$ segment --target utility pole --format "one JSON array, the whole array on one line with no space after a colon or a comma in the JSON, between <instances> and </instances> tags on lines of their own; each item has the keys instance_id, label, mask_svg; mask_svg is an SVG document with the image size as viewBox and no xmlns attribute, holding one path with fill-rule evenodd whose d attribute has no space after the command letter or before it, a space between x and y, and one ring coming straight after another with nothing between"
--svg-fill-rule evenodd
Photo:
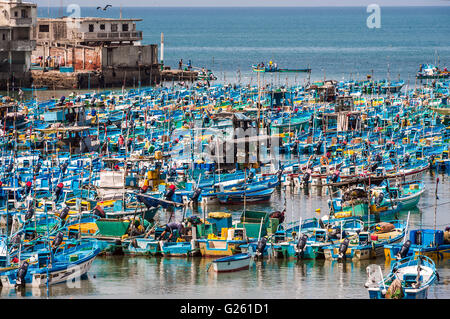
<instances>
[{"instance_id":1,"label":"utility pole","mask_svg":"<svg viewBox=\"0 0 450 319\"><path fill-rule=\"evenodd\" d=\"M161 71L163 70L164 66L164 34L162 31L161 36L161 54L160 52L161 56Z\"/></svg>"}]
</instances>

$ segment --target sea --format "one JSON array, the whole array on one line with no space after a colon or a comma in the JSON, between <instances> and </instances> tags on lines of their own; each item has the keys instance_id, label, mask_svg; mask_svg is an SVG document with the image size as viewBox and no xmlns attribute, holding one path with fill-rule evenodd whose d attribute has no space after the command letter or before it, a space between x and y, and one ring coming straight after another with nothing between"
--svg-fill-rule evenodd
<instances>
[{"instance_id":1,"label":"sea","mask_svg":"<svg viewBox=\"0 0 450 319\"><path fill-rule=\"evenodd\" d=\"M142 44L160 44L162 32L164 34L164 65L177 68L181 58L186 65L190 59L193 67L211 69L220 82L256 84L256 76L252 71L251 66L259 63L272 61L281 68L296 69L312 68L311 80L317 81L325 79L344 80L363 79L370 74L376 79L403 80L410 85L415 85L415 75L421 63L430 63L450 68L450 42L448 36L450 29L450 4L443 7L379 7L379 28L371 26L373 11L367 12L367 7L232 7L122 7L110 7L105 11L86 6L74 11L69 5L62 8L50 7L38 7L38 17L49 17L70 16L78 12L83 17L100 17L119 18L121 10L123 18L141 19L137 24L137 29L143 32ZM306 74L299 73L288 76L288 84L303 83L307 78ZM267 82L285 84L287 79L284 75L265 75Z\"/></svg>"},{"instance_id":2,"label":"sea","mask_svg":"<svg viewBox=\"0 0 450 319\"><path fill-rule=\"evenodd\" d=\"M450 67L450 6L442 7L381 7L381 28L368 28L367 19L370 15L364 7L326 8L122 8L123 18L143 19L137 22L137 29L144 32L143 44L159 43L162 32L165 40L164 64L176 69L179 60L192 61L192 66L210 68L217 76L219 81L233 83L256 83L256 78L251 69L251 65L272 60L280 67L298 69L307 67L312 69L311 80L331 79L340 80L361 79L370 74L376 79L401 79L413 86L419 64L429 63ZM303 261L274 259L252 262L249 270L226 274L217 274L205 271L211 259L109 256L96 258L87 278L71 284L62 284L40 289L28 289L24 292L7 289L1 289L1 297L22 298L218 298L246 299L250 298L349 299L365 299L369 297L364 285L367 278L366 267L371 264L379 264L386 275L390 266L383 258L365 261L344 263L320 260ZM450 180L446 174L431 171L424 173L423 180L427 188L416 209L399 213L396 217L405 221L409 212L411 229L422 227L443 229L450 224ZM248 205L248 209L270 211L286 209L287 222L313 217L320 217L328 212L328 194L312 189L308 192L278 188L269 203ZM441 280L430 288L428 297L434 299L450 298L450 260L436 263ZM112 7L105 11L92 8L81 8L81 16L119 17L120 8ZM69 15L66 9L38 7L38 17ZM305 82L305 75L297 74L286 79L267 76L267 81L292 84ZM239 218L243 206L211 207L207 211L223 211L232 213L234 218ZM439 199L435 201L436 177L440 178L437 191ZM182 211L175 212L175 220L181 219ZM163 222L169 218L163 213L160 217ZM207 212L187 212L201 214Z\"/></svg>"}]
</instances>

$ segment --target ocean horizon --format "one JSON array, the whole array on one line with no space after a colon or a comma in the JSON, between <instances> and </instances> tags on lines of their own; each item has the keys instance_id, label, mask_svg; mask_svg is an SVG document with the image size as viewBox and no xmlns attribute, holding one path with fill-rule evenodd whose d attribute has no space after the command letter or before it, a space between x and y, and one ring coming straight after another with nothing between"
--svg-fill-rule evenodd
<instances>
[{"instance_id":1,"label":"ocean horizon","mask_svg":"<svg viewBox=\"0 0 450 319\"><path fill-rule=\"evenodd\" d=\"M165 40L164 64L176 69L181 58L185 62L191 60L194 67L211 69L222 82L255 83L256 77L250 69L253 64L272 61L280 67L293 69L312 68L311 80L333 79L338 80L361 79L370 74L377 79L403 80L413 86L415 82L415 75L421 63L431 63L446 67L450 66L450 44L447 37L450 26L450 6L410 7L381 7L381 28L369 28L366 21L370 15L364 7L347 6L341 7L191 7L122 7L123 18L143 19L137 22L137 29L143 31L142 44L160 44L161 32ZM119 18L121 8L116 6L105 11L90 7L81 7L81 17L92 17ZM39 6L38 17L56 17L70 14L66 8ZM304 74L294 74L287 77L265 75L265 81L282 83L286 81L302 82L307 80Z\"/></svg>"}]
</instances>

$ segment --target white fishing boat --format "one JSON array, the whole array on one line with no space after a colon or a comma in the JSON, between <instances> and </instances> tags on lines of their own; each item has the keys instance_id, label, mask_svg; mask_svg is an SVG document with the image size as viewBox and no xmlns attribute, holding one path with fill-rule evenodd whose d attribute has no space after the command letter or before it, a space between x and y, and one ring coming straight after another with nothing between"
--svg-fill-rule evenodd
<instances>
[{"instance_id":1,"label":"white fishing boat","mask_svg":"<svg viewBox=\"0 0 450 319\"><path fill-rule=\"evenodd\" d=\"M238 255L229 256L217 259L212 262L213 268L215 272L230 272L248 269L250 265L251 255L247 253L237 254Z\"/></svg>"}]
</instances>

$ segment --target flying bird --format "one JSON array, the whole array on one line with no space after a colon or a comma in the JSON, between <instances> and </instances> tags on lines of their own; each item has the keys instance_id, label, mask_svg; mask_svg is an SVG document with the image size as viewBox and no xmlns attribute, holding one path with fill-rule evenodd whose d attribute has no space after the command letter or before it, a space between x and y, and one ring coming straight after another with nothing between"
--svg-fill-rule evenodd
<instances>
[{"instance_id":1,"label":"flying bird","mask_svg":"<svg viewBox=\"0 0 450 319\"><path fill-rule=\"evenodd\" d=\"M103 8L99 6L98 8L97 6L97 10L102 9L104 11L106 11L108 7L112 7L112 5L108 5L110 4L107 5Z\"/></svg>"}]
</instances>

